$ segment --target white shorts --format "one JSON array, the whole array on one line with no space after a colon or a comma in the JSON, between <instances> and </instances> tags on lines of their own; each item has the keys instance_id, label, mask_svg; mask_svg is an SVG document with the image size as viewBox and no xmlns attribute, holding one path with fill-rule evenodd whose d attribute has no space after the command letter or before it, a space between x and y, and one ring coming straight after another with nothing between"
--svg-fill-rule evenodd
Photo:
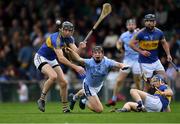
<instances>
[{"instance_id":1,"label":"white shorts","mask_svg":"<svg viewBox=\"0 0 180 124\"><path fill-rule=\"evenodd\" d=\"M148 94L145 99L144 104L144 106L147 112L161 112L162 106L162 102L161 102L159 97L157 96L155 96Z\"/></svg>"},{"instance_id":2,"label":"white shorts","mask_svg":"<svg viewBox=\"0 0 180 124\"><path fill-rule=\"evenodd\" d=\"M83 81L83 88L85 92L85 94L87 97L90 96L97 96L97 94L101 89L103 85L101 85L98 87L91 87L85 83Z\"/></svg>"},{"instance_id":3,"label":"white shorts","mask_svg":"<svg viewBox=\"0 0 180 124\"><path fill-rule=\"evenodd\" d=\"M37 69L39 69L41 71L42 66L46 64L48 64L53 67L58 66L59 66L59 64L57 60L56 59L52 60L49 60L44 57L39 55L39 54L36 53L34 59L34 63Z\"/></svg>"},{"instance_id":4,"label":"white shorts","mask_svg":"<svg viewBox=\"0 0 180 124\"><path fill-rule=\"evenodd\" d=\"M124 59L123 62L125 64L129 66L130 68L126 70L119 70L122 72L126 73L130 73L131 70L133 74L141 74L140 64L139 63L137 59L137 61L133 61Z\"/></svg>"},{"instance_id":5,"label":"white shorts","mask_svg":"<svg viewBox=\"0 0 180 124\"><path fill-rule=\"evenodd\" d=\"M154 71L165 71L165 70L160 61L160 60L155 61L157 62L151 63L142 63L140 64L142 71L146 78L151 78L153 74Z\"/></svg>"}]
</instances>

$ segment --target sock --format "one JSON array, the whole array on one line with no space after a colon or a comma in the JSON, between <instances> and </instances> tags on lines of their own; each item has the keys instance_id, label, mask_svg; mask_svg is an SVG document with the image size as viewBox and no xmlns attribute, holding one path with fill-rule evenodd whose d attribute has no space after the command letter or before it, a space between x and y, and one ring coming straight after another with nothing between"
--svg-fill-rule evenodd
<instances>
[{"instance_id":1,"label":"sock","mask_svg":"<svg viewBox=\"0 0 180 124\"><path fill-rule=\"evenodd\" d=\"M79 97L76 95L74 95L73 98L74 101L77 101Z\"/></svg>"},{"instance_id":2,"label":"sock","mask_svg":"<svg viewBox=\"0 0 180 124\"><path fill-rule=\"evenodd\" d=\"M122 108L121 111L122 112L129 112L126 108Z\"/></svg>"},{"instance_id":3,"label":"sock","mask_svg":"<svg viewBox=\"0 0 180 124\"><path fill-rule=\"evenodd\" d=\"M64 111L68 109L68 102L62 102L62 106L63 110Z\"/></svg>"},{"instance_id":4,"label":"sock","mask_svg":"<svg viewBox=\"0 0 180 124\"><path fill-rule=\"evenodd\" d=\"M141 100L137 102L138 104L137 108L138 107L142 107L143 104Z\"/></svg>"},{"instance_id":5,"label":"sock","mask_svg":"<svg viewBox=\"0 0 180 124\"><path fill-rule=\"evenodd\" d=\"M112 101L116 102L117 100L117 96L113 96L112 99Z\"/></svg>"},{"instance_id":6,"label":"sock","mask_svg":"<svg viewBox=\"0 0 180 124\"><path fill-rule=\"evenodd\" d=\"M86 104L87 100L86 98L85 98L81 100L83 104Z\"/></svg>"},{"instance_id":7,"label":"sock","mask_svg":"<svg viewBox=\"0 0 180 124\"><path fill-rule=\"evenodd\" d=\"M46 93L43 93L42 91L40 98L41 100L45 100Z\"/></svg>"}]
</instances>

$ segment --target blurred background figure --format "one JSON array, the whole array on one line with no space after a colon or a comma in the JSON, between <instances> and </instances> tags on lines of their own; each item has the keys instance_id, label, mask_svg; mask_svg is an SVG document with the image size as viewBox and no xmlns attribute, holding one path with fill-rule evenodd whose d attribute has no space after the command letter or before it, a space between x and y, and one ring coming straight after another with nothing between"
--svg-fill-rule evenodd
<instances>
[{"instance_id":1,"label":"blurred background figure","mask_svg":"<svg viewBox=\"0 0 180 124\"><path fill-rule=\"evenodd\" d=\"M19 102L23 103L28 102L29 98L28 93L28 88L26 84L24 82L20 81L19 80L18 86L19 86L17 91L18 93L19 98Z\"/></svg>"}]
</instances>

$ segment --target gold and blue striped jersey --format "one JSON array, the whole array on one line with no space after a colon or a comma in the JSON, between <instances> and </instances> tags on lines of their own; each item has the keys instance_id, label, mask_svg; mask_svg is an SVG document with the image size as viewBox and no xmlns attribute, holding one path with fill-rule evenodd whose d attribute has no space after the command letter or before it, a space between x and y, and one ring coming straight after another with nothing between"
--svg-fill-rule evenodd
<instances>
[{"instance_id":1,"label":"gold and blue striped jersey","mask_svg":"<svg viewBox=\"0 0 180 124\"><path fill-rule=\"evenodd\" d=\"M161 101L163 106L163 110L167 108L167 107L171 101L171 96L162 96L157 90L154 94L154 96L158 96L159 97ZM162 85L158 88L160 91L164 91L169 88L167 85Z\"/></svg>"},{"instance_id":2,"label":"gold and blue striped jersey","mask_svg":"<svg viewBox=\"0 0 180 124\"><path fill-rule=\"evenodd\" d=\"M146 57L140 54L139 57L139 62L142 63L152 63L158 60L158 45L161 40L165 38L163 33L160 29L156 28L155 29L151 31L145 28L141 29L135 36L135 39L139 41L139 47L140 49L149 51L151 54L150 56Z\"/></svg>"},{"instance_id":3,"label":"gold and blue striped jersey","mask_svg":"<svg viewBox=\"0 0 180 124\"><path fill-rule=\"evenodd\" d=\"M37 53L42 56L49 60L53 60L57 58L55 53L53 49L56 48L63 48L64 46L68 46L69 44L74 43L74 38L72 36L70 37L63 38L60 34L59 32L56 32L52 34L48 37L47 38L46 40L40 48Z\"/></svg>"}]
</instances>

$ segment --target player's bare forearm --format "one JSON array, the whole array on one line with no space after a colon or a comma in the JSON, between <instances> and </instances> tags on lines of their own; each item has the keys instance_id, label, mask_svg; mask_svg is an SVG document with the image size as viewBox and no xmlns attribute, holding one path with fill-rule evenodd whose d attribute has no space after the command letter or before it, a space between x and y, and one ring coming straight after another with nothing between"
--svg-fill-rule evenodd
<instances>
[{"instance_id":1,"label":"player's bare forearm","mask_svg":"<svg viewBox=\"0 0 180 124\"><path fill-rule=\"evenodd\" d=\"M72 60L73 60L81 64L82 65L84 65L84 62L82 58L75 52L70 48L66 48L67 51L70 56L71 56Z\"/></svg>"},{"instance_id":2,"label":"player's bare forearm","mask_svg":"<svg viewBox=\"0 0 180 124\"><path fill-rule=\"evenodd\" d=\"M169 45L168 44L164 38L161 42L164 50L165 50L167 56L170 55Z\"/></svg>"},{"instance_id":3,"label":"player's bare forearm","mask_svg":"<svg viewBox=\"0 0 180 124\"><path fill-rule=\"evenodd\" d=\"M173 96L173 91L170 89L168 89L164 91L164 95L167 96Z\"/></svg>"},{"instance_id":4,"label":"player's bare forearm","mask_svg":"<svg viewBox=\"0 0 180 124\"><path fill-rule=\"evenodd\" d=\"M129 44L130 47L135 51L141 53L143 51L135 45L138 41L137 41L134 39L132 39Z\"/></svg>"},{"instance_id":5,"label":"player's bare forearm","mask_svg":"<svg viewBox=\"0 0 180 124\"><path fill-rule=\"evenodd\" d=\"M55 52L59 61L64 64L74 69L75 69L75 67L76 65L72 63L67 59L65 58L61 49L54 49Z\"/></svg>"}]
</instances>

